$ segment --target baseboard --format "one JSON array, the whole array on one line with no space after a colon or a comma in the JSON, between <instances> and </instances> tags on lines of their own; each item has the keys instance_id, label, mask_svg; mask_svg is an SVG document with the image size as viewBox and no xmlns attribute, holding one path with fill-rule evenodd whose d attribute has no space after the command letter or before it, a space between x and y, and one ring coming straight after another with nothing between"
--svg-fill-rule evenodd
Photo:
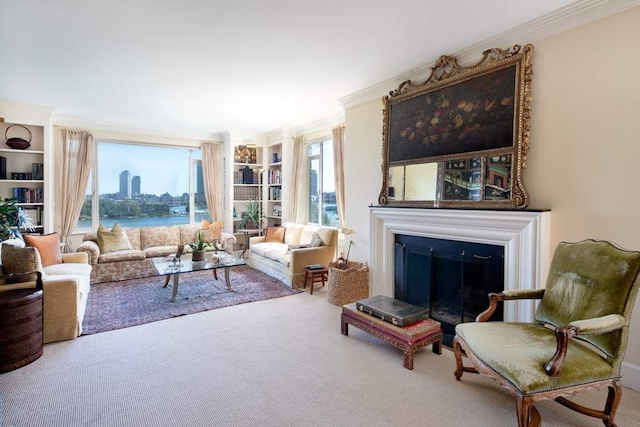
<instances>
[{"instance_id":1,"label":"baseboard","mask_svg":"<svg viewBox=\"0 0 640 427\"><path fill-rule=\"evenodd\" d=\"M632 364L627 362L623 362L621 372L622 370L622 378L621 382L623 386L633 389L640 392L640 366Z\"/></svg>"}]
</instances>

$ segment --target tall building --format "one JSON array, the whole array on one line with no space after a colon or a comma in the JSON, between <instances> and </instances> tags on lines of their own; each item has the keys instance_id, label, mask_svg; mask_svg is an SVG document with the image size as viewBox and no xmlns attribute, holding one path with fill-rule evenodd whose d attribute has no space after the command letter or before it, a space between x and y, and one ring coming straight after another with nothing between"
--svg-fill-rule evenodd
<instances>
[{"instance_id":1,"label":"tall building","mask_svg":"<svg viewBox=\"0 0 640 427\"><path fill-rule=\"evenodd\" d=\"M196 202L203 203L201 202L205 201L204 186L202 164L197 162L195 170L196 177L195 190L195 196Z\"/></svg>"},{"instance_id":2,"label":"tall building","mask_svg":"<svg viewBox=\"0 0 640 427\"><path fill-rule=\"evenodd\" d=\"M141 180L140 176L133 176L132 181L132 197L140 196L141 192Z\"/></svg>"},{"instance_id":3,"label":"tall building","mask_svg":"<svg viewBox=\"0 0 640 427\"><path fill-rule=\"evenodd\" d=\"M120 173L119 183L120 185L120 189L119 193L121 199L131 199L131 173L127 170L125 170Z\"/></svg>"}]
</instances>

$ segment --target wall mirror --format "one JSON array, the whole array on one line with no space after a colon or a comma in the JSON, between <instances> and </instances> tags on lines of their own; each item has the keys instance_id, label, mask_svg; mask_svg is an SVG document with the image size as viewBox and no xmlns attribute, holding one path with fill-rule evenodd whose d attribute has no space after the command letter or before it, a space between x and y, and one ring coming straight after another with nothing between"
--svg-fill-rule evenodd
<instances>
[{"instance_id":1,"label":"wall mirror","mask_svg":"<svg viewBox=\"0 0 640 427\"><path fill-rule=\"evenodd\" d=\"M415 84L408 80L384 97L383 150L383 183L379 198L379 205L464 208L525 208L529 202L522 175L529 147L532 59L533 45L517 46L507 49L496 48L485 51L477 63L462 67L454 56L442 56L431 69L431 73L425 82Z\"/></svg>"}]
</instances>

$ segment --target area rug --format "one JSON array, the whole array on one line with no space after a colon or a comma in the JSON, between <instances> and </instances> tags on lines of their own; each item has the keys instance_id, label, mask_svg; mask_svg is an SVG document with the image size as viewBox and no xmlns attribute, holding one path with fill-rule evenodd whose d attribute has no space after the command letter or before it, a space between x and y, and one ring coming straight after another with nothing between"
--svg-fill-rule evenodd
<instances>
[{"instance_id":1,"label":"area rug","mask_svg":"<svg viewBox=\"0 0 640 427\"><path fill-rule=\"evenodd\" d=\"M219 280L215 280L211 271L203 271L181 274L175 303L169 302L172 292L173 278L167 287L163 288L165 277L159 276L113 282L108 282L91 285L83 325L83 336L152 322L179 316L250 302L271 299L296 294L303 291L290 288L281 282L259 271L247 266L231 268L230 277L232 290L228 290L224 277L224 271L218 271Z\"/></svg>"}]
</instances>

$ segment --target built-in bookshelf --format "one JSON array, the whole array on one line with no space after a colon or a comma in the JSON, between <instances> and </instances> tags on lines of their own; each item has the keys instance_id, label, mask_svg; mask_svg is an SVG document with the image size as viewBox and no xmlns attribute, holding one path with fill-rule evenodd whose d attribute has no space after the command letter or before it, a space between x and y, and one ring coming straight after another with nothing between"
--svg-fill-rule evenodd
<instances>
[{"instance_id":1,"label":"built-in bookshelf","mask_svg":"<svg viewBox=\"0 0 640 427\"><path fill-rule=\"evenodd\" d=\"M0 133L5 141L9 138L20 138L29 142L30 146L25 149L12 149L5 144L0 148L0 196L4 199L13 198L35 226L36 231L44 231L45 202L44 157L44 126L5 122L0 119Z\"/></svg>"},{"instance_id":2,"label":"built-in bookshelf","mask_svg":"<svg viewBox=\"0 0 640 427\"><path fill-rule=\"evenodd\" d=\"M283 143L277 143L268 146L266 176L266 184L267 182L265 213L268 225L273 226L282 224L282 216L283 210L282 206L283 196L282 188L283 182L282 155Z\"/></svg>"},{"instance_id":3,"label":"built-in bookshelf","mask_svg":"<svg viewBox=\"0 0 640 427\"><path fill-rule=\"evenodd\" d=\"M242 216L250 211L252 205L257 204L259 212L263 212L263 197L262 193L264 184L263 153L263 147L252 145L235 145L233 149L232 194L232 207L233 229L235 233L240 227ZM254 225L260 229L265 228L263 223Z\"/></svg>"}]
</instances>

